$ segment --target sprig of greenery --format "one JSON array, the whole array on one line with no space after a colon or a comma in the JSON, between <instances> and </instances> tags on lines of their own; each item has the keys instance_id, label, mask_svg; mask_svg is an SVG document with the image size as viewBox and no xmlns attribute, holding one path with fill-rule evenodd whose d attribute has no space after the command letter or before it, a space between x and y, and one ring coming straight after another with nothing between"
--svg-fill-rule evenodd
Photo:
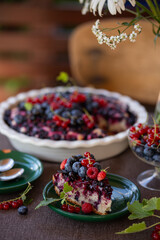
<instances>
[{"instance_id":1,"label":"sprig of greenery","mask_svg":"<svg viewBox=\"0 0 160 240\"><path fill-rule=\"evenodd\" d=\"M133 204L127 203L128 209L131 214L130 214L128 218L129 220L142 219L148 217L155 217L160 218L160 216L155 214L154 212L160 210L160 198L152 197L154 198L148 199L143 199L142 203L138 202L140 201L135 201ZM158 222L152 225L148 226L146 224L144 220L143 222L139 223L135 223L130 226L124 230L120 232L115 233L118 234L124 234L140 232L151 228L157 225L158 224L160 224L160 222Z\"/></svg>"},{"instance_id":2,"label":"sprig of greenery","mask_svg":"<svg viewBox=\"0 0 160 240\"><path fill-rule=\"evenodd\" d=\"M32 187L30 183L28 183L28 185L24 192L18 197L13 199L2 201L4 202L0 202L0 204L2 204L6 202L15 201L19 199L22 199L24 203L24 205L28 205L28 201L30 204L31 200L30 198L29 202L26 196L28 192L32 189Z\"/></svg>"},{"instance_id":3,"label":"sprig of greenery","mask_svg":"<svg viewBox=\"0 0 160 240\"><path fill-rule=\"evenodd\" d=\"M63 191L61 192L60 197L61 198L46 198L37 205L35 209L37 209L43 206L46 206L52 203L54 203L58 201L61 201L61 204L64 204L64 202L67 202L68 192L72 191L73 189L68 183L67 181L66 183L64 183Z\"/></svg>"}]
</instances>

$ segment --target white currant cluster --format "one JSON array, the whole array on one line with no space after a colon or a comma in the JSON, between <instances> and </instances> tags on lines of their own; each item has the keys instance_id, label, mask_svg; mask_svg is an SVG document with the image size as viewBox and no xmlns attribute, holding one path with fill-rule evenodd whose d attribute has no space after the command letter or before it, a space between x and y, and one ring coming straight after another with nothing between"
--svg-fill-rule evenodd
<instances>
[{"instance_id":1,"label":"white currant cluster","mask_svg":"<svg viewBox=\"0 0 160 240\"><path fill-rule=\"evenodd\" d=\"M99 27L100 25L100 20L98 19L92 27L92 31L93 33L97 38L99 44L104 44L104 43L112 49L115 49L117 46L117 44L128 39L132 42L135 42L136 40L137 35L141 32L142 29L140 25L139 24L135 24L134 26L134 30L129 34L125 33L126 32L121 33L118 35L114 36L110 36L110 37L105 34L102 30L101 31Z\"/></svg>"}]
</instances>

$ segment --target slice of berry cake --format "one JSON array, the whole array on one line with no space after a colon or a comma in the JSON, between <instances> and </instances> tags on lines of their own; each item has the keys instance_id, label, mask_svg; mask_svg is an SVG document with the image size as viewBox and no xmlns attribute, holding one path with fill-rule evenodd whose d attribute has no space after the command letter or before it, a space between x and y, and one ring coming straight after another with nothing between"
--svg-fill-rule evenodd
<instances>
[{"instance_id":1,"label":"slice of berry cake","mask_svg":"<svg viewBox=\"0 0 160 240\"><path fill-rule=\"evenodd\" d=\"M53 176L53 182L55 190L58 195L63 191L64 182L68 182L69 185L74 189L68 193L67 200L72 203L81 206L85 203L90 203L93 208L93 212L100 215L106 215L111 209L111 205L112 201L111 199L112 189L110 185L106 173L106 169L102 170L100 164L96 162L94 156L87 151L84 156L80 155L73 156L70 158L66 159L62 162L60 166L61 170Z\"/></svg>"}]
</instances>

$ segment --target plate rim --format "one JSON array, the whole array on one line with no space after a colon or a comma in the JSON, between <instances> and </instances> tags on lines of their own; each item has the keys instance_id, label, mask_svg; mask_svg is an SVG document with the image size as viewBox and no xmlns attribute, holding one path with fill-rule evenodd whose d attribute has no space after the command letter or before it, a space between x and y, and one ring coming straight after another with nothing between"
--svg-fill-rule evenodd
<instances>
[{"instance_id":1,"label":"plate rim","mask_svg":"<svg viewBox=\"0 0 160 240\"><path fill-rule=\"evenodd\" d=\"M90 215L85 215L73 213L66 212L50 204L47 206L52 210L59 214L64 216L67 217L77 220L82 221L107 221L115 219L121 217L125 215L129 212L127 206L123 209L117 212L111 214L103 215L96 215L98 214ZM136 185L135 183L134 183L130 180L124 177L117 174L109 173L107 173L109 179L109 177L118 178L121 182L121 180L129 182L136 188L136 197L134 201L139 200L140 200L141 196L140 190L139 189ZM43 199L45 199L45 194L47 191L48 187L52 182L52 180L48 182L44 188L43 191L42 196L43 194ZM90 219L87 218L91 217L90 218ZM78 219L77 217L78 215Z\"/></svg>"},{"instance_id":2,"label":"plate rim","mask_svg":"<svg viewBox=\"0 0 160 240\"><path fill-rule=\"evenodd\" d=\"M0 153L3 153L7 156L8 155L12 153L12 152L24 155L27 157L30 156L28 157L34 158L34 159L36 162L38 166L38 170L39 170L38 174L35 175L37 176L33 176L31 177L29 182L31 183L37 179L42 175L44 169L43 166L42 162L36 157L27 153L22 152L14 150L10 150L12 151L8 153L4 153L2 149L1 151L0 149ZM0 194L5 192L5 194L7 190L15 191L14 190L14 188L16 192L17 191L21 189L27 185L28 181L25 181L25 183L18 184L17 186L2 187L2 189L0 186Z\"/></svg>"}]
</instances>

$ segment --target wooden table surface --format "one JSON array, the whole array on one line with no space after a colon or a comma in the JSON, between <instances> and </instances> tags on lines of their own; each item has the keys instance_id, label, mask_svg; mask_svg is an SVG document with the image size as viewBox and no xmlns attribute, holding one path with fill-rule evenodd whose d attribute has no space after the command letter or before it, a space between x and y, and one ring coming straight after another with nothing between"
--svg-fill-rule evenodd
<instances>
[{"instance_id":1,"label":"wooden table surface","mask_svg":"<svg viewBox=\"0 0 160 240\"><path fill-rule=\"evenodd\" d=\"M38 210L34 210L36 205L42 200L42 191L45 185L50 181L52 176L59 168L59 164L56 164L43 161L44 171L41 177L33 183L34 187L28 195L34 200L29 206L29 210L28 215L24 216L18 214L17 210L0 211L0 240L49 240L98 240L140 240L142 239L147 240L151 239L151 230L135 234L125 235L115 235L115 233L124 229L133 222L128 220L127 216L109 222L95 223L89 223L72 220L57 214L47 207L43 207ZM110 172L113 173L118 174L127 178L134 182L140 189L142 198L148 198L156 196L160 196L160 192L152 191L147 190L139 186L136 180L138 174L145 170L152 168L135 157L129 148L125 152L111 159L102 161L102 167L110 166ZM0 148L12 148L9 142L4 136L0 135ZM19 193L14 193L10 194L0 194L0 201L10 199L16 197ZM145 220L149 224L153 223L157 220L153 218Z\"/></svg>"}]
</instances>

